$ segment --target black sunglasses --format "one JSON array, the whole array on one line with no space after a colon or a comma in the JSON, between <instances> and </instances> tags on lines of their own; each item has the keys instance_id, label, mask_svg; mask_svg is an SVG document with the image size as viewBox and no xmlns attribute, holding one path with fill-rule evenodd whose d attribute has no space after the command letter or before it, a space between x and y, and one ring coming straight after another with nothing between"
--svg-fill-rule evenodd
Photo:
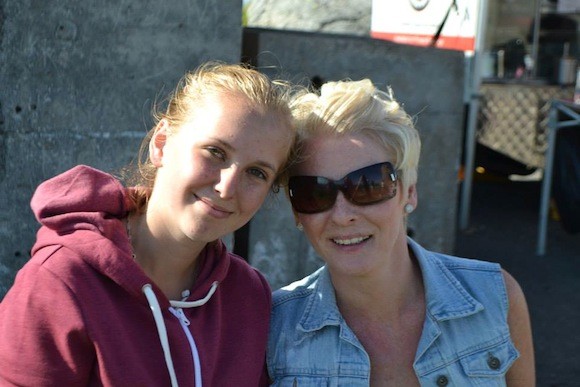
<instances>
[{"instance_id":1,"label":"black sunglasses","mask_svg":"<svg viewBox=\"0 0 580 387\"><path fill-rule=\"evenodd\" d=\"M296 212L310 214L322 212L332 208L335 203L339 190L343 193L346 199L353 204L362 206L374 204L391 199L397 195L397 174L391 162L383 162L359 169L351 172L341 179L335 180L317 176L292 176L289 180L289 193L291 204Z\"/></svg>"}]
</instances>

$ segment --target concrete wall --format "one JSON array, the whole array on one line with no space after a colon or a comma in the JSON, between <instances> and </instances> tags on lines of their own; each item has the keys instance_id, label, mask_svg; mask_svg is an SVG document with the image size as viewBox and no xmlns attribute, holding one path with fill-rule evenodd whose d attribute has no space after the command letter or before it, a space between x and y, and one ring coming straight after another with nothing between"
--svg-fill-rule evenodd
<instances>
[{"instance_id":1,"label":"concrete wall","mask_svg":"<svg viewBox=\"0 0 580 387\"><path fill-rule=\"evenodd\" d=\"M177 0L170 2L149 1L53 2L4 0L0 5L0 299L11 285L16 271L27 261L38 225L29 208L30 197L39 183L77 164L86 164L109 171L116 171L135 157L141 138L151 125L150 113L154 103L170 91L184 72L209 59L238 62L242 54L241 1ZM379 85L391 85L409 113L417 115L424 146L420 172L419 207L409 220L418 240L431 249L450 252L454 245L457 172L461 147L462 114L463 57L460 53L401 46L367 38L253 29L248 29L243 44L243 54L269 75L301 82L317 75L326 80L369 77ZM274 289L308 273L322 264L301 233L295 230L291 210L282 194L267 203L251 223L249 242L249 261L266 273Z\"/></svg>"},{"instance_id":2,"label":"concrete wall","mask_svg":"<svg viewBox=\"0 0 580 387\"><path fill-rule=\"evenodd\" d=\"M391 85L397 98L409 114L416 116L423 143L423 149L420 163L418 191L419 207L409 218L409 226L414 232L415 238L427 248L448 253L454 250L456 207L459 185L457 180L462 145L464 66L463 54L459 52L404 46L368 38L325 34L254 29L246 29L244 37L244 55L252 57L259 68L273 77L281 77L299 82L318 76L327 81L332 80L369 78L382 87ZM308 273L322 264L301 233L296 230L290 208L283 194L279 196L258 213L251 225L249 249L250 262L266 274L273 287L277 287Z\"/></svg>"},{"instance_id":3,"label":"concrete wall","mask_svg":"<svg viewBox=\"0 0 580 387\"><path fill-rule=\"evenodd\" d=\"M328 33L337 33L361 36L369 36L371 24L372 0L250 0L247 15L248 26L255 28L278 29Z\"/></svg>"},{"instance_id":4,"label":"concrete wall","mask_svg":"<svg viewBox=\"0 0 580 387\"><path fill-rule=\"evenodd\" d=\"M75 1L3 0L0 7L0 300L11 284L15 273L27 260L38 226L29 208L29 200L36 186L42 181L80 163L87 164L106 170L115 170L132 160L137 153L140 140L151 124L150 115L153 102L171 90L184 72L209 59L239 61L241 49L241 0L211 0L133 1L93 0Z\"/></svg>"}]
</instances>

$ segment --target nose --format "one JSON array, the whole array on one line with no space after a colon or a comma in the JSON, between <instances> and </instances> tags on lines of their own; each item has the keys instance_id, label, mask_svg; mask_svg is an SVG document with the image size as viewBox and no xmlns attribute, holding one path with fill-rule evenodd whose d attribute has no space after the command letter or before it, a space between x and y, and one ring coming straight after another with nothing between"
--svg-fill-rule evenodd
<instances>
[{"instance_id":1,"label":"nose","mask_svg":"<svg viewBox=\"0 0 580 387\"><path fill-rule=\"evenodd\" d=\"M236 193L238 188L240 176L238 169L235 165L231 165L230 167L221 169L220 172L220 177L218 182L214 186L215 191L219 193L220 198L225 199L229 199L233 197Z\"/></svg>"},{"instance_id":2,"label":"nose","mask_svg":"<svg viewBox=\"0 0 580 387\"><path fill-rule=\"evenodd\" d=\"M343 193L339 191L334 205L331 209L331 218L334 223L338 225L348 225L355 221L358 217L357 212L357 206L351 203L345 198Z\"/></svg>"}]
</instances>

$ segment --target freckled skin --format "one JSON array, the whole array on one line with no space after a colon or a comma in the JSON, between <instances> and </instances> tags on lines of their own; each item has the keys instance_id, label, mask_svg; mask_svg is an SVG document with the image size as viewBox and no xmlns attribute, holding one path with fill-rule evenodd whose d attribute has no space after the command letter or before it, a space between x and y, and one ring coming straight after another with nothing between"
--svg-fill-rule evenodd
<instances>
[{"instance_id":1,"label":"freckled skin","mask_svg":"<svg viewBox=\"0 0 580 387\"><path fill-rule=\"evenodd\" d=\"M279 169L285 161L292 140L291 131L280 117L272 113L266 114L250 105L243 97L227 95L208 96L204 104L200 106L194 117L174 134L168 135L171 128L158 128L152 142L152 159L158 168L156 182L148 207L148 222L154 235L164 235L176 240L185 238L205 244L239 228L250 220L266 197Z\"/></svg>"}]
</instances>

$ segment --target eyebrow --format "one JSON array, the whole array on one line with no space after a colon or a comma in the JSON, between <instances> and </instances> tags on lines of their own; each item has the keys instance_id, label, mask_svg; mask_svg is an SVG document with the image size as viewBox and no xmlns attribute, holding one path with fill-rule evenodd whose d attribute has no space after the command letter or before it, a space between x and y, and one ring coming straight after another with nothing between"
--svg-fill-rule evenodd
<instances>
[{"instance_id":1,"label":"eyebrow","mask_svg":"<svg viewBox=\"0 0 580 387\"><path fill-rule=\"evenodd\" d=\"M213 140L217 142L221 145L228 150L232 152L236 151L236 148L229 143L222 140L222 139L210 137ZM277 173L277 168L276 168L271 164L267 162L262 160L259 160L255 163L262 167L268 169L270 169L272 172Z\"/></svg>"}]
</instances>

